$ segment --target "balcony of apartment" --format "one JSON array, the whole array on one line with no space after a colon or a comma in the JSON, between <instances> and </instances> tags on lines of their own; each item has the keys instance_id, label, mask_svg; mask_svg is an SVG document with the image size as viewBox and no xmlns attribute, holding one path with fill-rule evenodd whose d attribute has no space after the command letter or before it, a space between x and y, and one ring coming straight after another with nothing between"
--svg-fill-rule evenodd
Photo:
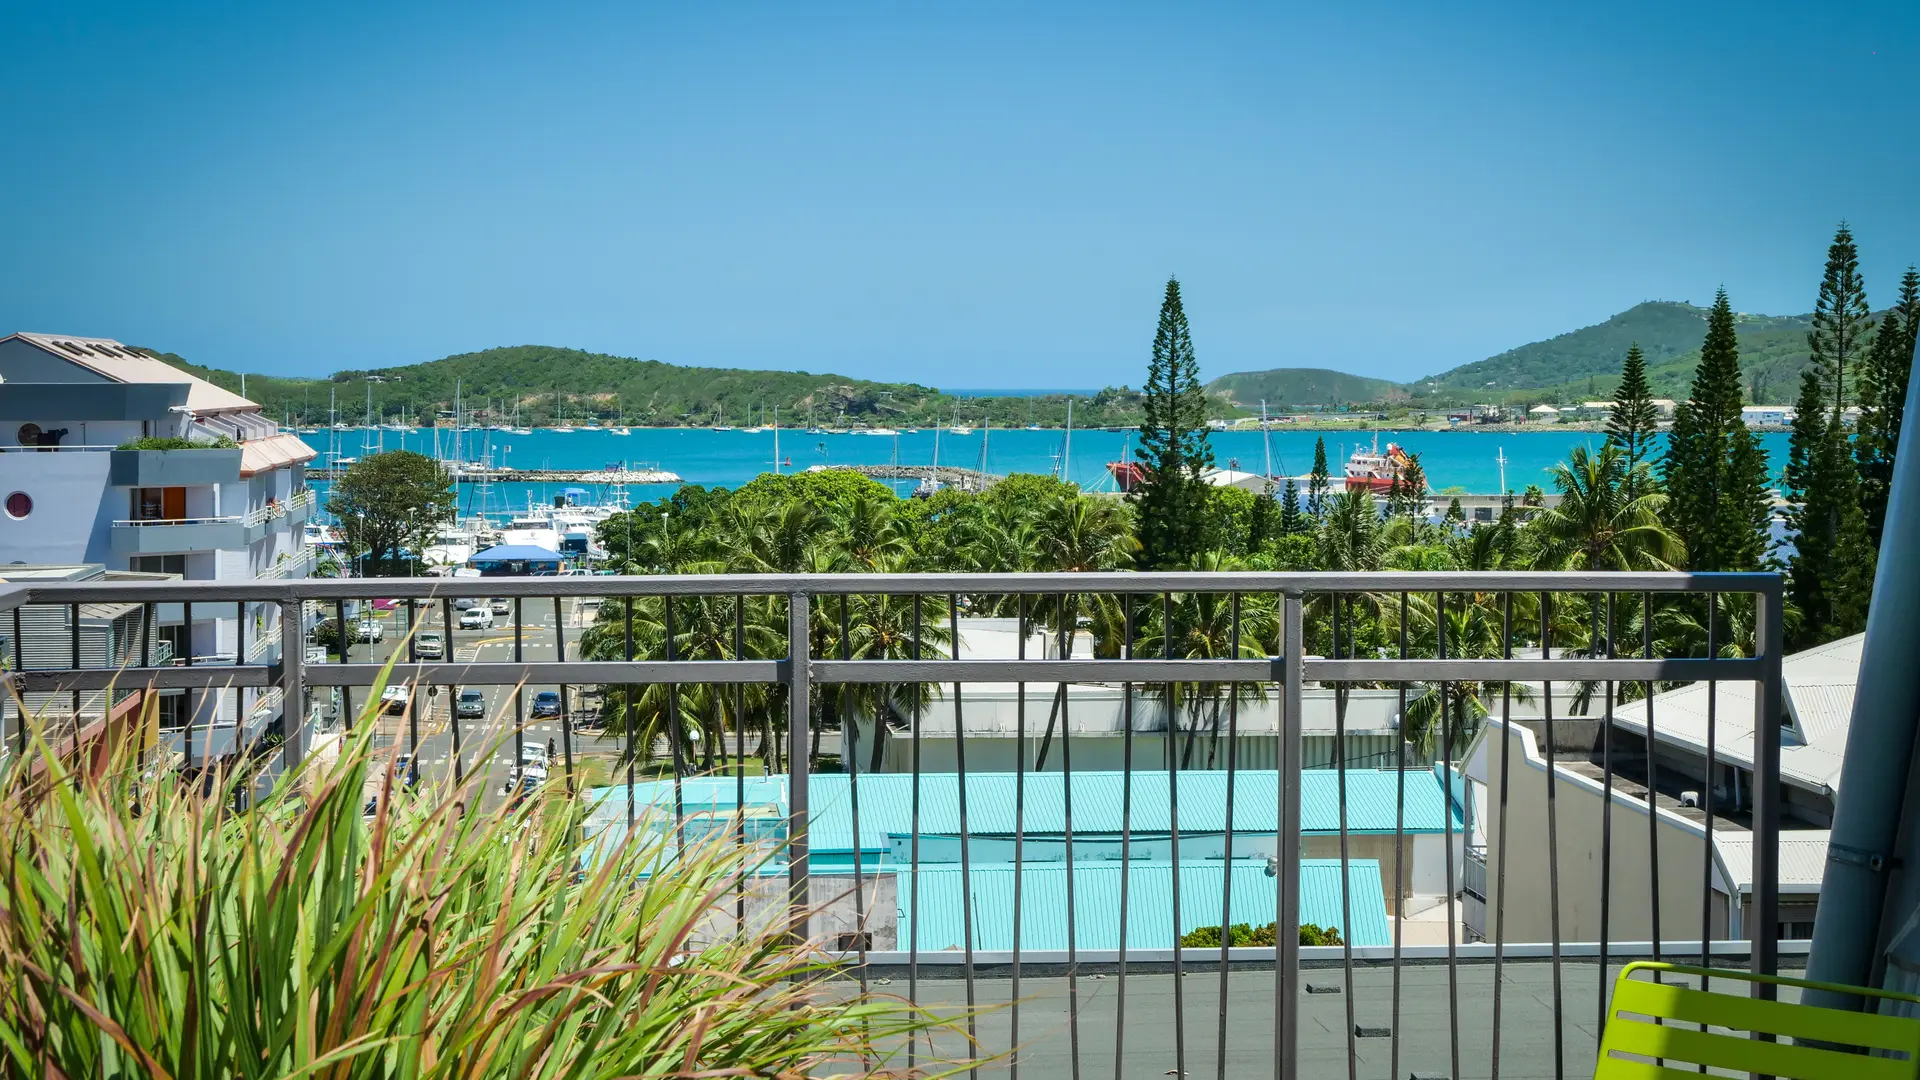
<instances>
[{"instance_id":1,"label":"balcony of apartment","mask_svg":"<svg viewBox=\"0 0 1920 1080\"><path fill-rule=\"evenodd\" d=\"M225 448L209 446L184 449L112 449L108 479L113 485L124 487L187 487L235 483L239 478L243 451L237 447Z\"/></svg>"},{"instance_id":2,"label":"balcony of apartment","mask_svg":"<svg viewBox=\"0 0 1920 1080\"><path fill-rule=\"evenodd\" d=\"M117 520L111 525L111 549L117 555L129 556L163 554L179 554L244 549L249 542L249 534L264 529L264 525L252 523L249 515L229 515L194 517L184 516Z\"/></svg>"},{"instance_id":3,"label":"balcony of apartment","mask_svg":"<svg viewBox=\"0 0 1920 1080\"><path fill-rule=\"evenodd\" d=\"M486 579L511 615L463 630L446 580L268 578L206 584L46 585L15 596L19 609L105 600L268 614L232 654L120 671L44 668L20 673L27 690L72 693L124 679L259 693L246 718L173 739L183 761L268 745L289 766L369 723L378 753L405 754L436 783L482 775L485 806L530 782L522 750L554 742L545 790L576 802L584 836L608 843L645 830L669 843L767 844L768 872L715 906L714 919L790 917L841 971L841 992L898 995L937 1009L984 1008L967 1026L985 1052L1009 1055L1028 1076L1558 1076L1590 1073L1613 975L1630 959L1700 960L1767 973L1792 968L1807 949L1783 905L1780 805L1781 589L1775 575L1229 574L754 576ZM1622 753L1558 769L1559 740L1528 745L1522 731L1556 729L1503 687L1544 687L1543 709L1562 700L1553 687L1651 682L1743 686L1755 766L1741 802L1671 801ZM1515 640L1547 604L1579 609L1544 632L1569 635L1604 610L1595 590L1751 604L1756 628L1751 656L1590 655L1579 640ZM624 686L671 694L689 719L642 747L601 714ZM340 620L352 604L384 627L379 642L353 635L338 660L272 646L304 629L310 604ZM974 657L947 644L990 617L1089 646ZM1440 628L1466 603L1506 636L1463 655ZM1213 617L1220 655L1164 654L1165 628ZM637 602L674 651L621 631L621 602ZM1407 632L1357 649L1350 630L1360 609ZM378 681L410 689L399 710L364 708ZM1719 830L1745 836L1744 864L1697 840ZM446 708L464 689L483 692L484 718ZM1399 744L1385 754L1350 739L1351 724ZM898 649L855 651L881 623ZM1417 721L1448 701L1462 706L1453 723ZM1338 945L1301 942L1307 925L1337 932ZM639 757L662 763L657 777L619 767ZM313 705L339 694L344 706L320 723ZM436 658L418 658L426 631L443 637ZM1366 712L1384 695L1394 707L1391 725ZM1274 927L1249 943L1219 929Z\"/></svg>"}]
</instances>

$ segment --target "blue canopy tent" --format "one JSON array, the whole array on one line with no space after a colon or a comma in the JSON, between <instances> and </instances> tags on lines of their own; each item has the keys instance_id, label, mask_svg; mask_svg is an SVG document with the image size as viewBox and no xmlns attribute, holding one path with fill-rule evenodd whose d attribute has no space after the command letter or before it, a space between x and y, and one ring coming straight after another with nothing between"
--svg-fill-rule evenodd
<instances>
[{"instance_id":1,"label":"blue canopy tent","mask_svg":"<svg viewBox=\"0 0 1920 1080\"><path fill-rule=\"evenodd\" d=\"M499 545L474 554L468 561L468 566L479 571L481 576L536 576L558 574L562 564L562 557L555 551L532 545Z\"/></svg>"}]
</instances>

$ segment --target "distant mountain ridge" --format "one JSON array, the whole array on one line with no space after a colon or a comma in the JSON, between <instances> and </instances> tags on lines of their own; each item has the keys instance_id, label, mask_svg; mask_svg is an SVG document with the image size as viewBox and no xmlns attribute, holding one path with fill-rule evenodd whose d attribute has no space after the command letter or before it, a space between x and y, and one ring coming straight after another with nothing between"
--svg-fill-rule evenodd
<instances>
[{"instance_id":1,"label":"distant mountain ridge","mask_svg":"<svg viewBox=\"0 0 1920 1080\"><path fill-rule=\"evenodd\" d=\"M1323 368L1282 368L1265 371L1234 373L1214 379L1206 386L1210 392L1224 395L1243 408L1254 409L1264 402L1273 407L1335 406L1355 402L1383 401L1406 396L1404 389L1392 381L1355 375Z\"/></svg>"},{"instance_id":2,"label":"distant mountain ridge","mask_svg":"<svg viewBox=\"0 0 1920 1080\"><path fill-rule=\"evenodd\" d=\"M1308 406L1330 404L1322 400L1292 401L1269 389L1300 385L1312 387L1340 385L1349 396L1336 404L1365 404L1403 400L1434 405L1465 402L1566 401L1606 398L1613 391L1628 347L1637 342L1648 359L1649 379L1657 396L1680 398L1688 391L1705 332L1708 309L1684 302L1647 300L1596 324L1527 344L1402 385L1319 369L1287 368L1223 375L1208 385L1245 406L1250 403L1243 388L1256 388L1269 401ZM1736 328L1750 399L1768 404L1790 401L1802 370L1810 360L1806 339L1811 316L1737 315Z\"/></svg>"}]
</instances>

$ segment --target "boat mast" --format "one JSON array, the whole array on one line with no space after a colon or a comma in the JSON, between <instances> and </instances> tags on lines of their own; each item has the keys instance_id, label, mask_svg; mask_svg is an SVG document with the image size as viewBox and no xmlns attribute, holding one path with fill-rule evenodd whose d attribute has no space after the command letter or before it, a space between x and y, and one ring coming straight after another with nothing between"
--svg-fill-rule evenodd
<instances>
[{"instance_id":1,"label":"boat mast","mask_svg":"<svg viewBox=\"0 0 1920 1080\"><path fill-rule=\"evenodd\" d=\"M1273 475L1270 435L1270 428L1267 416L1266 402L1262 399L1261 406L1261 421L1265 459L1265 473L1267 478L1270 483Z\"/></svg>"},{"instance_id":2,"label":"boat mast","mask_svg":"<svg viewBox=\"0 0 1920 1080\"><path fill-rule=\"evenodd\" d=\"M1061 478L1063 482L1072 483L1070 468L1073 407L1073 401L1070 396L1067 403L1066 426L1062 456Z\"/></svg>"},{"instance_id":3,"label":"boat mast","mask_svg":"<svg viewBox=\"0 0 1920 1080\"><path fill-rule=\"evenodd\" d=\"M778 408L774 407L772 428L773 434L773 460L775 476L781 475L781 467L779 443Z\"/></svg>"}]
</instances>

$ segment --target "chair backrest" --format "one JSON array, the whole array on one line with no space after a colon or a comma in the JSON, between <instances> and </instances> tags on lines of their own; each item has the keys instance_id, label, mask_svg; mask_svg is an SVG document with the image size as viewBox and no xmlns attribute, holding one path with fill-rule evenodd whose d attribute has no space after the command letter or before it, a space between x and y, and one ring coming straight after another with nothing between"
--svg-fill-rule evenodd
<instances>
[{"instance_id":1,"label":"chair backrest","mask_svg":"<svg viewBox=\"0 0 1920 1080\"><path fill-rule=\"evenodd\" d=\"M1749 996L1755 984L1825 989L1920 1004L1920 999L1865 988L1837 987L1787 978L1638 961L1625 967L1616 981L1595 1072L1595 1080L1652 1080L1692 1074L1696 1066L1805 1080L1913 1080L1920 1077L1920 1019L1840 1010ZM1661 973L1710 977L1731 992L1695 989L1678 982L1633 977ZM1772 1036L1776 1041L1762 1041L1754 1035Z\"/></svg>"}]
</instances>

